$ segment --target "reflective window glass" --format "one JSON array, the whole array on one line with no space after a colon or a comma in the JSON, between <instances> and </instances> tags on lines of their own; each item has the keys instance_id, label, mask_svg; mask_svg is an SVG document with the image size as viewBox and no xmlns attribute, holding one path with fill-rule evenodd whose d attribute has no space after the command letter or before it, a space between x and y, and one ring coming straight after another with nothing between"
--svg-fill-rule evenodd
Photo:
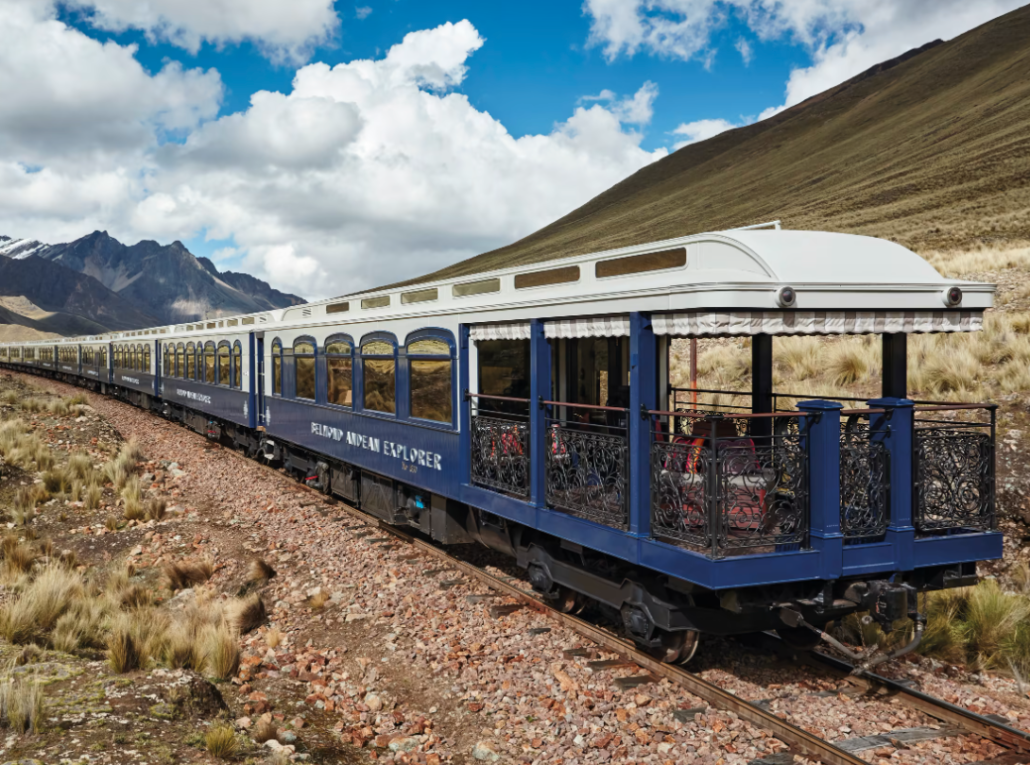
<instances>
[{"instance_id":1,"label":"reflective window glass","mask_svg":"<svg viewBox=\"0 0 1030 765\"><path fill-rule=\"evenodd\" d=\"M396 391L396 376L395 361L391 359L377 359L369 358L363 360L364 382L364 409L392 414L396 413L395 395Z\"/></svg>"},{"instance_id":2,"label":"reflective window glass","mask_svg":"<svg viewBox=\"0 0 1030 765\"><path fill-rule=\"evenodd\" d=\"M272 372L273 394L278 395L282 395L282 369L281 346L277 340L272 346Z\"/></svg>"},{"instance_id":3,"label":"reflective window glass","mask_svg":"<svg viewBox=\"0 0 1030 765\"><path fill-rule=\"evenodd\" d=\"M230 348L226 346L220 346L218 349L218 384L228 386L231 384L231 355Z\"/></svg>"},{"instance_id":4,"label":"reflective window glass","mask_svg":"<svg viewBox=\"0 0 1030 765\"><path fill-rule=\"evenodd\" d=\"M416 418L448 423L452 422L452 387L451 360L410 360L411 416Z\"/></svg>"},{"instance_id":5,"label":"reflective window glass","mask_svg":"<svg viewBox=\"0 0 1030 765\"><path fill-rule=\"evenodd\" d=\"M238 342L233 349L233 388L242 389L242 358L241 347Z\"/></svg>"}]
</instances>

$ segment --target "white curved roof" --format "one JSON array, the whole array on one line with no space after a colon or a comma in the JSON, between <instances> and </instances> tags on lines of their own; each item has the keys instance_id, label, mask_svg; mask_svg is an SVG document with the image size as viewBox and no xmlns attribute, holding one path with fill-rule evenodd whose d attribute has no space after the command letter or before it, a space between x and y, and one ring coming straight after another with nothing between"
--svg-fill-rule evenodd
<instances>
[{"instance_id":1,"label":"white curved roof","mask_svg":"<svg viewBox=\"0 0 1030 765\"><path fill-rule=\"evenodd\" d=\"M879 238L826 232L778 230L742 230L721 232L719 236L736 242L749 250L769 268L773 279L787 283L817 282L847 284L876 282L953 284L955 280L946 280L923 258L899 244Z\"/></svg>"}]
</instances>

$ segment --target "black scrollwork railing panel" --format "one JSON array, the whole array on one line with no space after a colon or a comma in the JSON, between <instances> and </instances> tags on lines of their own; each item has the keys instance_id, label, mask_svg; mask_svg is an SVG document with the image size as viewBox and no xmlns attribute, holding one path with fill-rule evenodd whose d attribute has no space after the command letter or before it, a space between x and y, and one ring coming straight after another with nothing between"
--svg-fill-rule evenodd
<instances>
[{"instance_id":1,"label":"black scrollwork railing panel","mask_svg":"<svg viewBox=\"0 0 1030 765\"><path fill-rule=\"evenodd\" d=\"M529 497L529 427L527 423L479 415L471 418L471 477L474 484L520 497Z\"/></svg>"},{"instance_id":2,"label":"black scrollwork railing panel","mask_svg":"<svg viewBox=\"0 0 1030 765\"><path fill-rule=\"evenodd\" d=\"M870 440L867 429L842 433L840 444L840 518L841 530L845 540L862 541L874 541L885 533L889 523L889 512L887 503L889 478L888 467L888 453L884 442Z\"/></svg>"},{"instance_id":3,"label":"black scrollwork railing panel","mask_svg":"<svg viewBox=\"0 0 1030 765\"><path fill-rule=\"evenodd\" d=\"M983 430L955 428L917 428L915 432L915 493L914 523L918 531L933 531L949 529L989 529L995 526L995 504L993 475L994 447L991 435Z\"/></svg>"},{"instance_id":4,"label":"black scrollwork railing panel","mask_svg":"<svg viewBox=\"0 0 1030 765\"><path fill-rule=\"evenodd\" d=\"M555 426L550 429L546 454L546 500L552 508L615 528L628 528L628 444L625 436Z\"/></svg>"},{"instance_id":5,"label":"black scrollwork railing panel","mask_svg":"<svg viewBox=\"0 0 1030 765\"><path fill-rule=\"evenodd\" d=\"M707 490L710 473L710 451L700 443L672 443L659 441L652 444L651 470L652 534L658 538L670 538L703 548L711 547L711 536L709 532Z\"/></svg>"},{"instance_id":6,"label":"black scrollwork railing panel","mask_svg":"<svg viewBox=\"0 0 1030 765\"><path fill-rule=\"evenodd\" d=\"M714 469L717 473L717 517L716 550L799 545L805 541L808 529L808 459L800 437L791 434L789 428L780 426L778 434L770 438L726 440L717 441Z\"/></svg>"}]
</instances>

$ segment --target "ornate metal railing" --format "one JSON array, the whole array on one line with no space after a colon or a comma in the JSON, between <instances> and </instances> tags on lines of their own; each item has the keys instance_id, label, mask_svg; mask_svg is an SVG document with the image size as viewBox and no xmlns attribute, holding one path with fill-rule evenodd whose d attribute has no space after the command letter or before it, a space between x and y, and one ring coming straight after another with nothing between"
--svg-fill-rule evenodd
<instances>
[{"instance_id":1,"label":"ornate metal railing","mask_svg":"<svg viewBox=\"0 0 1030 765\"><path fill-rule=\"evenodd\" d=\"M547 504L554 509L608 526L623 529L629 526L629 453L627 432L625 426L627 410L613 407L597 407L549 402L543 403L581 411L592 410L614 424L601 424L587 420L583 422L549 418L545 458L545 494Z\"/></svg>"},{"instance_id":2,"label":"ornate metal railing","mask_svg":"<svg viewBox=\"0 0 1030 765\"><path fill-rule=\"evenodd\" d=\"M808 458L804 437L803 414L775 415L769 434L741 437L731 420L738 418L756 419L762 415L734 415L697 418L691 436L667 436L667 430L656 425L664 418L682 416L674 412L651 412L656 424L651 456L652 486L652 532L655 536L685 543L717 557L749 551L756 552L795 549L806 541L809 517Z\"/></svg>"},{"instance_id":3,"label":"ornate metal railing","mask_svg":"<svg viewBox=\"0 0 1030 765\"><path fill-rule=\"evenodd\" d=\"M470 397L474 402L471 415L471 479L473 484L522 498L530 497L530 429L528 419L528 399L480 396Z\"/></svg>"},{"instance_id":4,"label":"ornate metal railing","mask_svg":"<svg viewBox=\"0 0 1030 765\"><path fill-rule=\"evenodd\" d=\"M869 418L872 410L842 412L840 444L840 526L846 545L878 541L884 537L890 520L888 501L889 475L889 454L884 441L872 438Z\"/></svg>"},{"instance_id":5,"label":"ornate metal railing","mask_svg":"<svg viewBox=\"0 0 1030 765\"><path fill-rule=\"evenodd\" d=\"M926 533L960 530L984 530L995 528L995 459L996 405L946 405L916 408L913 447L914 492L913 519L917 532ZM970 414L979 415L979 419L968 420ZM959 413L965 413L967 419L958 420Z\"/></svg>"}]
</instances>

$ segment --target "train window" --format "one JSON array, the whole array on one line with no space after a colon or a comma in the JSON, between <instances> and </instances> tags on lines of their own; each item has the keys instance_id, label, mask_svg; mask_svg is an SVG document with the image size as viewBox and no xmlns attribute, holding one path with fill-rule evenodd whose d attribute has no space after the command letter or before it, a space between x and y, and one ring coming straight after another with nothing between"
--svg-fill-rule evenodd
<instances>
[{"instance_id":1,"label":"train window","mask_svg":"<svg viewBox=\"0 0 1030 765\"><path fill-rule=\"evenodd\" d=\"M233 327L238 326L240 320L236 319L231 319L226 322L226 326L229 327Z\"/></svg>"},{"instance_id":2,"label":"train window","mask_svg":"<svg viewBox=\"0 0 1030 765\"><path fill-rule=\"evenodd\" d=\"M452 385L452 358L451 345L448 341L438 337L424 336L417 339L409 340L406 351L409 367L410 393L410 417L445 423L453 422Z\"/></svg>"},{"instance_id":3,"label":"train window","mask_svg":"<svg viewBox=\"0 0 1030 765\"><path fill-rule=\"evenodd\" d=\"M275 340L271 346L272 362L272 391L274 395L282 395L282 347L279 340Z\"/></svg>"},{"instance_id":4,"label":"train window","mask_svg":"<svg viewBox=\"0 0 1030 765\"><path fill-rule=\"evenodd\" d=\"M242 389L242 347L239 341L234 344L233 351L233 386L237 389Z\"/></svg>"},{"instance_id":5,"label":"train window","mask_svg":"<svg viewBox=\"0 0 1030 765\"><path fill-rule=\"evenodd\" d=\"M327 314L344 313L349 311L349 301L336 303L326 305L325 311Z\"/></svg>"},{"instance_id":6,"label":"train window","mask_svg":"<svg viewBox=\"0 0 1030 765\"><path fill-rule=\"evenodd\" d=\"M452 290L453 297L461 297L478 295L483 294L495 293L501 290L500 278L494 278L473 282L453 285Z\"/></svg>"},{"instance_id":7,"label":"train window","mask_svg":"<svg viewBox=\"0 0 1030 765\"><path fill-rule=\"evenodd\" d=\"M193 380L196 378L196 353L194 343L188 343L186 347L186 379Z\"/></svg>"},{"instance_id":8,"label":"train window","mask_svg":"<svg viewBox=\"0 0 1030 765\"><path fill-rule=\"evenodd\" d=\"M231 350L227 343L225 344L220 344L217 350L218 362L218 384L228 387L231 385Z\"/></svg>"},{"instance_id":9,"label":"train window","mask_svg":"<svg viewBox=\"0 0 1030 765\"><path fill-rule=\"evenodd\" d=\"M99 349L99 356L100 366L107 370L108 367L108 351L106 346L104 346Z\"/></svg>"},{"instance_id":10,"label":"train window","mask_svg":"<svg viewBox=\"0 0 1030 765\"><path fill-rule=\"evenodd\" d=\"M476 342L478 362L478 389L481 394L528 399L530 395L529 383L530 377L530 340L486 340Z\"/></svg>"},{"instance_id":11,"label":"train window","mask_svg":"<svg viewBox=\"0 0 1030 765\"><path fill-rule=\"evenodd\" d=\"M381 340L369 340L361 346L364 386L363 407L367 410L396 414L396 368L395 347L393 343Z\"/></svg>"},{"instance_id":12,"label":"train window","mask_svg":"<svg viewBox=\"0 0 1030 765\"><path fill-rule=\"evenodd\" d=\"M211 384L216 384L215 353L215 347L214 343L209 341L205 345L203 351L203 364L204 382Z\"/></svg>"},{"instance_id":13,"label":"train window","mask_svg":"<svg viewBox=\"0 0 1030 765\"><path fill-rule=\"evenodd\" d=\"M630 256L601 261L595 264L595 274L597 278L613 277L681 267L685 266L687 262L687 255L685 247L671 250Z\"/></svg>"},{"instance_id":14,"label":"train window","mask_svg":"<svg viewBox=\"0 0 1030 765\"><path fill-rule=\"evenodd\" d=\"M133 369L138 372L142 370L142 352L140 346L132 347Z\"/></svg>"},{"instance_id":15,"label":"train window","mask_svg":"<svg viewBox=\"0 0 1030 765\"><path fill-rule=\"evenodd\" d=\"M293 347L293 353L295 360L295 397L310 400L315 400L315 347L312 341L305 339L296 340Z\"/></svg>"},{"instance_id":16,"label":"train window","mask_svg":"<svg viewBox=\"0 0 1030 765\"><path fill-rule=\"evenodd\" d=\"M438 290L434 288L425 289L402 293L401 298L402 304L418 303L423 302L434 301L438 299Z\"/></svg>"},{"instance_id":17,"label":"train window","mask_svg":"<svg viewBox=\"0 0 1030 765\"><path fill-rule=\"evenodd\" d=\"M353 373L352 344L348 339L338 338L330 338L325 344L324 349L328 377L327 386L327 403L352 407Z\"/></svg>"},{"instance_id":18,"label":"train window","mask_svg":"<svg viewBox=\"0 0 1030 765\"><path fill-rule=\"evenodd\" d=\"M522 289L552 285L577 281L580 277L580 270L578 266L568 266L559 268L516 275L514 281L515 289Z\"/></svg>"},{"instance_id":19,"label":"train window","mask_svg":"<svg viewBox=\"0 0 1030 765\"><path fill-rule=\"evenodd\" d=\"M174 362L173 357L173 351L167 344L164 349L162 372L164 376L174 376L173 365Z\"/></svg>"},{"instance_id":20,"label":"train window","mask_svg":"<svg viewBox=\"0 0 1030 765\"><path fill-rule=\"evenodd\" d=\"M148 345L144 347L143 358L143 371L149 374L151 371L151 355L150 346Z\"/></svg>"},{"instance_id":21,"label":"train window","mask_svg":"<svg viewBox=\"0 0 1030 765\"><path fill-rule=\"evenodd\" d=\"M382 296L380 297L366 298L361 301L361 305L362 309L369 309L385 307L390 305L390 296Z\"/></svg>"},{"instance_id":22,"label":"train window","mask_svg":"<svg viewBox=\"0 0 1030 765\"><path fill-rule=\"evenodd\" d=\"M175 376L182 379L185 375L185 349L183 344L179 343L176 348L176 365Z\"/></svg>"}]
</instances>

